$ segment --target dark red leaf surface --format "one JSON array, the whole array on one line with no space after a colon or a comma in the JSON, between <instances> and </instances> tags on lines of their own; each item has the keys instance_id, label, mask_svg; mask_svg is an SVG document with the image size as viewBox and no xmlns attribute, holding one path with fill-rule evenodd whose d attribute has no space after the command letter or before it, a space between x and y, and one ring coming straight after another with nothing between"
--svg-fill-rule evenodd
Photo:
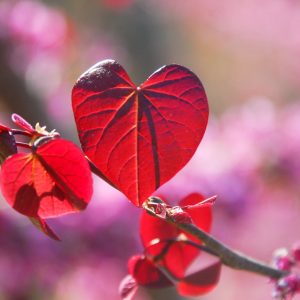
<instances>
[{"instance_id":1,"label":"dark red leaf surface","mask_svg":"<svg viewBox=\"0 0 300 300\"><path fill-rule=\"evenodd\" d=\"M144 210L143 210L140 221L140 234L143 245L145 248L151 245L152 241L156 239L163 240L174 239L175 237L175 240L180 233L180 232L176 227L163 220L152 216Z\"/></svg>"},{"instance_id":2,"label":"dark red leaf surface","mask_svg":"<svg viewBox=\"0 0 300 300\"><path fill-rule=\"evenodd\" d=\"M137 88L133 83L123 68L116 61L106 60L95 65L82 75L74 86L72 94L73 110L82 147L85 153L111 183L123 192L135 205L140 206L157 188L170 179L188 162L193 155L204 134L208 118L208 105L204 89L196 75L186 68L178 65L169 65L163 67L151 75L144 83Z\"/></svg>"},{"instance_id":3,"label":"dark red leaf surface","mask_svg":"<svg viewBox=\"0 0 300 300\"><path fill-rule=\"evenodd\" d=\"M92 195L92 178L88 163L78 147L71 142L61 139L54 139L43 144L30 154L20 153L14 155L6 159L1 169L1 189L4 197L9 204L19 212L27 216L45 218L54 217L84 209L87 205Z\"/></svg>"},{"instance_id":4,"label":"dark red leaf surface","mask_svg":"<svg viewBox=\"0 0 300 300\"><path fill-rule=\"evenodd\" d=\"M212 221L212 207L211 209L212 204L209 203L203 206L194 206L193 208L193 205L197 204L205 200L204 196L198 193L192 193L187 196L179 202L179 206L182 207L190 206L190 208L183 209L191 216L191 217L195 225L206 232L210 232ZM192 236L188 237L193 240L198 242L199 241Z\"/></svg>"},{"instance_id":5,"label":"dark red leaf surface","mask_svg":"<svg viewBox=\"0 0 300 300\"><path fill-rule=\"evenodd\" d=\"M164 245L158 245L149 247L153 241L158 240L165 241L175 239L181 235L199 244L201 242L193 236L185 233L165 221L152 216L144 210L142 213L140 224L140 234L142 242L149 254L156 255ZM162 261L162 264L170 270L175 277L181 277L185 274L186 269L199 253L199 250L191 246L184 243L174 243L169 249L168 253ZM210 230L212 219L212 215L211 206L199 206L186 210L190 215L193 221L198 227L207 232ZM180 202L180 206L184 206L196 204L206 199L200 194L194 193L189 195Z\"/></svg>"},{"instance_id":6,"label":"dark red leaf surface","mask_svg":"<svg viewBox=\"0 0 300 300\"><path fill-rule=\"evenodd\" d=\"M160 269L158 269L154 263L146 257L142 255L137 255L132 257L131 257L128 263L129 272L139 285L144 286L151 288L161 288L173 285L173 284Z\"/></svg>"},{"instance_id":7,"label":"dark red leaf surface","mask_svg":"<svg viewBox=\"0 0 300 300\"><path fill-rule=\"evenodd\" d=\"M195 296L204 294L210 291L215 287L219 280L222 264L219 258L202 251L200 256L200 250L193 245L182 241L169 242L159 242L151 246L146 249L146 254L149 255L149 253L156 256L155 263L164 268L173 278L177 280L177 288L180 294L186 296ZM146 272L147 268L141 269L139 276L145 281L150 280L151 274L149 278ZM157 255L161 256L160 260L157 259ZM195 253L194 257L191 256Z\"/></svg>"},{"instance_id":8,"label":"dark red leaf surface","mask_svg":"<svg viewBox=\"0 0 300 300\"><path fill-rule=\"evenodd\" d=\"M176 241L172 242L170 241L162 241L150 246L146 248L146 255L156 256L163 252L167 245L168 245L167 249L164 254L157 262L160 266L168 270L171 275L178 280L184 277L186 271L189 266L193 261L200 253L199 249L183 241Z\"/></svg>"}]
</instances>

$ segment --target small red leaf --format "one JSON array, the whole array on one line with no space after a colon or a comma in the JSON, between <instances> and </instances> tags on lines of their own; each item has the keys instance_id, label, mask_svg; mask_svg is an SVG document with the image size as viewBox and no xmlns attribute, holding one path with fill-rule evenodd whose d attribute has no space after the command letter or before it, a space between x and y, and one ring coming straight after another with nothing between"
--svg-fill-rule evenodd
<instances>
[{"instance_id":1,"label":"small red leaf","mask_svg":"<svg viewBox=\"0 0 300 300\"><path fill-rule=\"evenodd\" d=\"M145 249L147 254L155 257L160 256L160 259L156 262L168 271L172 276L178 280L184 276L188 267L200 253L200 250L194 246L183 241L169 240L165 241L161 241L153 244ZM162 255L160 254L165 253Z\"/></svg>"},{"instance_id":2,"label":"small red leaf","mask_svg":"<svg viewBox=\"0 0 300 300\"><path fill-rule=\"evenodd\" d=\"M134 85L125 71L116 61L106 60L92 67L81 76L75 85L72 92L73 110L82 147L86 154L110 182L123 192L135 205L140 206L156 189L174 176L190 159L193 155L204 134L208 118L208 106L206 96L202 84L195 74L186 68L178 65L166 65L154 73L142 84L138 88Z\"/></svg>"},{"instance_id":3,"label":"small red leaf","mask_svg":"<svg viewBox=\"0 0 300 300\"><path fill-rule=\"evenodd\" d=\"M176 239L180 233L180 232L176 227L164 220L152 216L144 210L143 210L140 221L140 234L142 242L145 248L151 245L152 241L157 239L162 240Z\"/></svg>"},{"instance_id":4,"label":"small red leaf","mask_svg":"<svg viewBox=\"0 0 300 300\"><path fill-rule=\"evenodd\" d=\"M138 288L138 286L135 280L131 275L127 275L121 282L119 288L119 293L121 297L122 300L131 300L135 294Z\"/></svg>"},{"instance_id":5,"label":"small red leaf","mask_svg":"<svg viewBox=\"0 0 300 300\"><path fill-rule=\"evenodd\" d=\"M173 284L160 269L158 269L156 265L146 257L142 255L137 255L132 257L131 257L128 263L129 272L139 285L144 286L151 288L161 288L173 285Z\"/></svg>"},{"instance_id":6,"label":"small red leaf","mask_svg":"<svg viewBox=\"0 0 300 300\"><path fill-rule=\"evenodd\" d=\"M158 255L161 251L165 244L164 242L170 240L176 240L179 235L182 234L182 231L178 230L175 226L165 221L152 216L145 211L143 211L142 214L140 226L140 234L143 245L147 249L147 253L153 255ZM169 269L169 265L172 273L175 277L182 277L187 267L198 254L199 250L188 246L182 243L174 243L170 248L167 255L161 262L162 265ZM152 246L153 241L161 241L161 243Z\"/></svg>"},{"instance_id":7,"label":"small red leaf","mask_svg":"<svg viewBox=\"0 0 300 300\"><path fill-rule=\"evenodd\" d=\"M188 206L183 210L185 211L190 215L192 219L196 226L207 232L209 232L211 228L212 218L212 211L210 202L205 205L201 206L202 205L195 205L199 203L200 203L206 199L204 196L198 193L192 193L187 196L179 202L180 207L183 207Z\"/></svg>"},{"instance_id":8,"label":"small red leaf","mask_svg":"<svg viewBox=\"0 0 300 300\"><path fill-rule=\"evenodd\" d=\"M11 117L13 122L21 128L30 133L35 133L35 130L29 122L28 122L22 117L17 114L13 113Z\"/></svg>"},{"instance_id":9,"label":"small red leaf","mask_svg":"<svg viewBox=\"0 0 300 300\"><path fill-rule=\"evenodd\" d=\"M196 296L205 294L211 291L217 284L219 280L221 269L222 264L219 259L215 259L213 263L197 271L187 274L185 278L181 279L177 286L178 293L184 296ZM201 257L201 261L206 261L206 257Z\"/></svg>"},{"instance_id":10,"label":"small red leaf","mask_svg":"<svg viewBox=\"0 0 300 300\"><path fill-rule=\"evenodd\" d=\"M42 219L39 217L30 217L29 219L35 226L49 237L55 240L60 241L60 239L53 231L49 226L44 219Z\"/></svg>"},{"instance_id":11,"label":"small red leaf","mask_svg":"<svg viewBox=\"0 0 300 300\"><path fill-rule=\"evenodd\" d=\"M19 212L27 216L45 218L54 217L84 209L87 205L92 195L92 179L88 163L78 147L71 142L61 139L55 139L47 142L38 147L34 152L29 154L19 153L12 156L5 160L1 170L0 178L1 189L4 197L11 206Z\"/></svg>"}]
</instances>

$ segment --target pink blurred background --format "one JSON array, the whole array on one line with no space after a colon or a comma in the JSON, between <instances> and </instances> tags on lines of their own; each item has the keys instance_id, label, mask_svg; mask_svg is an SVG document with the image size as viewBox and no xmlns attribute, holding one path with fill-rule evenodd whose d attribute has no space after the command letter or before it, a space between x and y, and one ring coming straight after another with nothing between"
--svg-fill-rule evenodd
<instances>
[{"instance_id":1,"label":"pink blurred background","mask_svg":"<svg viewBox=\"0 0 300 300\"><path fill-rule=\"evenodd\" d=\"M103 59L114 58L123 65L136 83L140 83L160 66L171 63L178 63L190 68L198 75L206 88L211 110L207 132L196 154L186 167L157 192L175 203L190 192L200 192L208 196L219 195L214 211L213 234L230 246L266 262L270 261L273 251L280 247L289 247L299 239L300 217L300 155L300 34L300 2L293 0L247 0L243 1L179 0L72 0L66 1L0 0L0 116L2 124L10 125L10 114L16 112L33 123L39 122L50 129L55 128L65 137L78 143L70 102L70 91L77 77L91 65ZM11 210L4 200L0 200L0 300L45 300L118 299L118 283L127 273L127 259L141 250L138 232L139 210L133 207L124 196L99 179L94 177L94 195L92 203L84 213L51 220L51 224L60 235L62 242L57 243L42 235L22 216ZM226 300L241 299L250 300L270 299L272 287L266 278L253 274L223 268L220 283L211 293L199 298L210 300ZM134 299L183 299L172 289L158 291L141 289Z\"/></svg>"}]
</instances>

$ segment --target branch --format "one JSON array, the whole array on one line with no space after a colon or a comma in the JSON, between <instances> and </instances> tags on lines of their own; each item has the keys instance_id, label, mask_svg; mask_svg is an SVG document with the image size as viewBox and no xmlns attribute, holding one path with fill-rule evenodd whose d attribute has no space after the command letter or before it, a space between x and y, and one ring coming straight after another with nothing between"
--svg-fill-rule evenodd
<instances>
[{"instance_id":1,"label":"branch","mask_svg":"<svg viewBox=\"0 0 300 300\"><path fill-rule=\"evenodd\" d=\"M231 249L227 246L216 239L193 224L189 223L180 223L175 221L170 217L168 215L164 218L154 212L150 207L144 206L147 212L153 216L163 220L192 235L204 243L206 247L219 257L223 264L234 269L243 270L259 274L271 278L278 279L288 274L285 272L274 268L264 263L249 257L241 253Z\"/></svg>"}]
</instances>

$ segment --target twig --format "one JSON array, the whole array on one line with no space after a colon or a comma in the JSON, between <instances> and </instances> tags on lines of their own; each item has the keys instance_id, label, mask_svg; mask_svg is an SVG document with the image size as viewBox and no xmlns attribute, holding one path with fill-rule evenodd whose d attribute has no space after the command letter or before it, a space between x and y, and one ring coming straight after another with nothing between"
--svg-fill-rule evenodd
<instances>
[{"instance_id":1,"label":"twig","mask_svg":"<svg viewBox=\"0 0 300 300\"><path fill-rule=\"evenodd\" d=\"M181 223L175 222L171 217L162 218L151 209L146 207L145 205L144 209L153 216L158 218L163 219L167 222L172 224L178 228L192 235L198 239L205 244L205 246L212 250L212 252L218 255L223 264L234 269L243 270L256 273L262 275L272 278L277 279L287 275L287 272L282 271L274 268L264 263L249 257L237 251L231 249L227 246L219 241L193 224L187 223Z\"/></svg>"}]
</instances>

